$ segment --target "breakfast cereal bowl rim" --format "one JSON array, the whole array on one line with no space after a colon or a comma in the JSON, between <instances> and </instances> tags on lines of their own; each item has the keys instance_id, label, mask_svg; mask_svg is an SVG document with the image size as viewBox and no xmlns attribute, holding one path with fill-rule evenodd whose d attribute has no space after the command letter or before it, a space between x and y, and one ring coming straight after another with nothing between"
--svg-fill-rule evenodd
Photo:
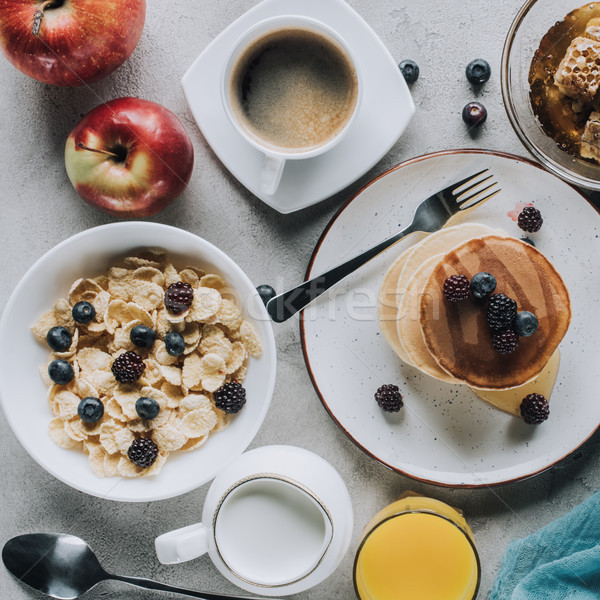
<instances>
[{"instance_id":1,"label":"breakfast cereal bowl rim","mask_svg":"<svg viewBox=\"0 0 600 600\"><path fill-rule=\"evenodd\" d=\"M516 36L525 18L536 4L540 4L543 0L526 0L511 23L503 47L501 62L501 90L504 106L510 123L520 141L525 147L547 170L573 185L600 192L600 179L593 179L577 173L571 169L555 160L546 153L532 140L523 127L516 108L510 78L511 67L514 61L523 57L514 56L513 52ZM561 17L564 17L571 11L567 8ZM582 0L583 7L586 0ZM543 133L540 125L540 133ZM566 157L571 155L564 153Z\"/></svg>"},{"instance_id":2,"label":"breakfast cereal bowl rim","mask_svg":"<svg viewBox=\"0 0 600 600\"><path fill-rule=\"evenodd\" d=\"M274 389L276 370L276 349L272 325L256 289L244 271L224 252L206 240L192 233L172 226L142 221L125 221L98 226L80 232L60 242L37 259L17 284L10 296L0 321L0 403L10 427L20 444L41 467L57 479L73 488L96 497L127 502L144 502L172 498L193 490L213 479L228 462L243 453L254 438L265 419ZM10 406L10 399L17 398L20 402L22 395L14 386L14 379L7 370L5 358L13 352L8 341L12 318L29 319L31 327L43 312L32 314L18 305L24 293L39 286L34 280L43 271L48 278L51 274L58 275L64 267L64 262L53 265L55 257L68 250L81 261L76 251L86 249L83 255L91 260L98 255L120 256L128 251L145 246L163 247L174 254L169 245L174 245L175 235L186 246L193 246L199 263L219 263L227 267L220 271L237 292L244 294L244 310L251 303L253 314L259 314L260 320L254 319L259 331L264 351L259 359L250 359L248 374L261 370L266 376L257 390L261 396L261 404L246 417L252 426L231 443L232 451L219 465L196 471L193 477L182 465L168 462L158 476L151 478L91 478L83 470L91 471L86 456L84 467L74 474L68 467L72 460L69 455L64 454L64 462L52 463L43 450L56 449L46 432L43 442L28 433L19 410ZM28 329L22 343L37 355L50 352L36 342ZM103 248L108 238L119 233L119 246L108 251ZM171 475L168 483L159 479L170 465L175 471ZM47 412L46 423L50 422L51 414L47 410L44 396L41 410ZM48 308L56 299L43 296ZM138 237L148 238L148 243L137 243ZM63 453L81 454L75 451L59 449ZM32 378L39 379L37 364ZM218 434L227 437L231 427ZM251 361L261 361L261 366L253 365ZM185 459L197 453L185 453ZM77 478L84 475L83 483ZM144 482L140 490L138 482Z\"/></svg>"}]
</instances>

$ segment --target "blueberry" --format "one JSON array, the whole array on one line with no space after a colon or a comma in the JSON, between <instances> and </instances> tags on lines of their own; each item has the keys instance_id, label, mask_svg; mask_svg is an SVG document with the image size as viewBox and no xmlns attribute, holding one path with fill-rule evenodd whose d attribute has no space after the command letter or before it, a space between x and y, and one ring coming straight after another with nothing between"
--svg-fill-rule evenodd
<instances>
[{"instance_id":1,"label":"blueberry","mask_svg":"<svg viewBox=\"0 0 600 600\"><path fill-rule=\"evenodd\" d=\"M491 69L489 63L482 59L475 59L468 64L466 68L466 78L471 84L480 85L488 81L491 75Z\"/></svg>"},{"instance_id":2,"label":"blueberry","mask_svg":"<svg viewBox=\"0 0 600 600\"><path fill-rule=\"evenodd\" d=\"M487 297L495 291L497 283L496 279L492 274L485 272L479 272L472 277L470 284L471 291L474 297L478 299L482 299Z\"/></svg>"},{"instance_id":3,"label":"blueberry","mask_svg":"<svg viewBox=\"0 0 600 600\"><path fill-rule=\"evenodd\" d=\"M85 397L80 402L77 409L78 414L82 421L89 423L94 423L100 420L104 413L104 406L101 400L95 397Z\"/></svg>"},{"instance_id":4,"label":"blueberry","mask_svg":"<svg viewBox=\"0 0 600 600\"><path fill-rule=\"evenodd\" d=\"M85 301L80 301L73 306L72 313L73 318L76 322L84 324L88 323L95 317L96 313L94 306L90 303Z\"/></svg>"},{"instance_id":5,"label":"blueberry","mask_svg":"<svg viewBox=\"0 0 600 600\"><path fill-rule=\"evenodd\" d=\"M263 302L266 305L276 294L275 290L269 285L264 284L257 287L257 291Z\"/></svg>"},{"instance_id":6,"label":"blueberry","mask_svg":"<svg viewBox=\"0 0 600 600\"><path fill-rule=\"evenodd\" d=\"M530 245L535 247L535 243L530 238L526 237L521 237L520 240Z\"/></svg>"},{"instance_id":7,"label":"blueberry","mask_svg":"<svg viewBox=\"0 0 600 600\"><path fill-rule=\"evenodd\" d=\"M136 400L135 407L137 413L141 418L149 420L155 418L159 414L160 408L158 403L154 399L147 397L141 397Z\"/></svg>"},{"instance_id":8,"label":"blueberry","mask_svg":"<svg viewBox=\"0 0 600 600\"><path fill-rule=\"evenodd\" d=\"M168 353L172 356L179 356L184 352L185 348L185 342L183 338L180 333L174 332L170 332L166 334L164 340L166 349Z\"/></svg>"},{"instance_id":9,"label":"blueberry","mask_svg":"<svg viewBox=\"0 0 600 600\"><path fill-rule=\"evenodd\" d=\"M513 329L516 334L522 337L527 337L532 335L538 329L538 320L534 314L528 311L518 312L513 322Z\"/></svg>"},{"instance_id":10,"label":"blueberry","mask_svg":"<svg viewBox=\"0 0 600 600\"><path fill-rule=\"evenodd\" d=\"M130 339L133 344L139 347L150 348L154 344L156 337L156 333L150 328L146 326L142 325L138 325L133 327L130 333Z\"/></svg>"},{"instance_id":11,"label":"blueberry","mask_svg":"<svg viewBox=\"0 0 600 600\"><path fill-rule=\"evenodd\" d=\"M487 120L487 111L483 104L476 102L470 102L463 108L462 115L463 121L470 126L480 126Z\"/></svg>"},{"instance_id":12,"label":"blueberry","mask_svg":"<svg viewBox=\"0 0 600 600\"><path fill-rule=\"evenodd\" d=\"M74 371L72 365L66 361L61 359L53 360L48 367L48 374L53 382L60 385L67 385L74 377Z\"/></svg>"},{"instance_id":13,"label":"blueberry","mask_svg":"<svg viewBox=\"0 0 600 600\"><path fill-rule=\"evenodd\" d=\"M419 77L420 71L418 65L414 61L406 59L402 61L398 66L402 73L406 82L409 84L416 82Z\"/></svg>"},{"instance_id":14,"label":"blueberry","mask_svg":"<svg viewBox=\"0 0 600 600\"><path fill-rule=\"evenodd\" d=\"M69 349L73 340L70 332L65 328L61 326L54 326L47 332L46 340L51 349L56 352L63 352Z\"/></svg>"}]
</instances>

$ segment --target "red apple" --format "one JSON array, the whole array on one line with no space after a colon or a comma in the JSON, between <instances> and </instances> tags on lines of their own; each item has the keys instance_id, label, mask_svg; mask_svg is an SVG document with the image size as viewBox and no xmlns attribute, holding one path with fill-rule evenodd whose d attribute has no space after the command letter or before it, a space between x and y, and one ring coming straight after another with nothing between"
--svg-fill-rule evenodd
<instances>
[{"instance_id":1,"label":"red apple","mask_svg":"<svg viewBox=\"0 0 600 600\"><path fill-rule=\"evenodd\" d=\"M65 160L68 177L80 196L93 205L110 214L123 217L142 217L156 214L181 194L189 182L193 168L194 154L192 143L181 122L171 111L156 103L132 97L123 97L105 103L91 110L69 134L65 149Z\"/></svg>"},{"instance_id":2,"label":"red apple","mask_svg":"<svg viewBox=\"0 0 600 600\"><path fill-rule=\"evenodd\" d=\"M0 46L10 62L24 73L42 82L60 86L72 86L97 81L117 69L131 54L139 41L145 20L146 0L0 0Z\"/></svg>"}]
</instances>

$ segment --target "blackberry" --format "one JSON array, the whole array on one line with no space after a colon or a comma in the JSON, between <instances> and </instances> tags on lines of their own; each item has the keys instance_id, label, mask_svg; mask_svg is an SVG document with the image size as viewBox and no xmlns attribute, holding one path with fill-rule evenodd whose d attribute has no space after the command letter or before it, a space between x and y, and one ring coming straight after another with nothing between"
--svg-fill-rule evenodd
<instances>
[{"instance_id":1,"label":"blackberry","mask_svg":"<svg viewBox=\"0 0 600 600\"><path fill-rule=\"evenodd\" d=\"M456 302L467 299L469 296L469 281L467 277L463 275L452 275L445 280L443 287L443 292L446 298L451 302Z\"/></svg>"},{"instance_id":2,"label":"blackberry","mask_svg":"<svg viewBox=\"0 0 600 600\"><path fill-rule=\"evenodd\" d=\"M56 352L65 352L70 348L72 341L71 333L64 327L60 326L57 326L50 328L46 336L46 341L51 349Z\"/></svg>"},{"instance_id":3,"label":"blackberry","mask_svg":"<svg viewBox=\"0 0 600 600\"><path fill-rule=\"evenodd\" d=\"M495 278L492 274L485 272L478 272L472 278L470 284L470 289L474 297L481 300L487 297L495 291L497 283Z\"/></svg>"},{"instance_id":4,"label":"blackberry","mask_svg":"<svg viewBox=\"0 0 600 600\"><path fill-rule=\"evenodd\" d=\"M128 450L127 453L129 460L134 464L142 468L148 468L154 463L158 455L158 447L152 439L148 438L138 438L133 441Z\"/></svg>"},{"instance_id":5,"label":"blackberry","mask_svg":"<svg viewBox=\"0 0 600 600\"><path fill-rule=\"evenodd\" d=\"M138 416L144 419L149 420L153 419L157 417L160 411L160 407L157 401L151 398L147 397L141 397L137 399L135 405L135 409Z\"/></svg>"},{"instance_id":6,"label":"blackberry","mask_svg":"<svg viewBox=\"0 0 600 600\"><path fill-rule=\"evenodd\" d=\"M78 414L82 421L89 423L94 423L100 420L104 413L104 406L101 400L95 397L86 397L81 400L77 409Z\"/></svg>"},{"instance_id":7,"label":"blackberry","mask_svg":"<svg viewBox=\"0 0 600 600\"><path fill-rule=\"evenodd\" d=\"M176 332L170 332L165 335L164 341L167 353L172 356L179 356L184 353L185 347L185 341L183 337L180 333Z\"/></svg>"},{"instance_id":8,"label":"blackberry","mask_svg":"<svg viewBox=\"0 0 600 600\"><path fill-rule=\"evenodd\" d=\"M513 329L518 336L525 337L531 336L538 329L538 319L534 314L528 311L519 311L516 316L513 323Z\"/></svg>"},{"instance_id":9,"label":"blackberry","mask_svg":"<svg viewBox=\"0 0 600 600\"><path fill-rule=\"evenodd\" d=\"M74 370L71 364L66 361L61 359L58 359L51 362L48 367L48 375L53 382L59 385L65 385L71 382L74 377Z\"/></svg>"},{"instance_id":10,"label":"blackberry","mask_svg":"<svg viewBox=\"0 0 600 600\"><path fill-rule=\"evenodd\" d=\"M532 206L526 206L521 212L518 217L518 221L517 221L519 228L526 232L531 233L539 231L543 223L543 220L540 211L536 208Z\"/></svg>"},{"instance_id":11,"label":"blackberry","mask_svg":"<svg viewBox=\"0 0 600 600\"><path fill-rule=\"evenodd\" d=\"M549 415L549 404L545 397L540 394L534 393L526 396L522 401L520 407L520 412L523 419L527 424L531 424L533 425L541 423L547 419Z\"/></svg>"},{"instance_id":12,"label":"blackberry","mask_svg":"<svg viewBox=\"0 0 600 600\"><path fill-rule=\"evenodd\" d=\"M462 119L468 126L475 127L483 125L487 118L487 111L484 105L478 102L470 102L463 107L462 114Z\"/></svg>"},{"instance_id":13,"label":"blackberry","mask_svg":"<svg viewBox=\"0 0 600 600\"><path fill-rule=\"evenodd\" d=\"M139 347L151 348L154 343L156 338L156 333L150 328L146 326L142 325L137 325L132 328L130 335L130 339L133 344Z\"/></svg>"},{"instance_id":14,"label":"blackberry","mask_svg":"<svg viewBox=\"0 0 600 600\"><path fill-rule=\"evenodd\" d=\"M517 305L515 301L504 294L493 294L488 301L487 316L488 324L493 331L501 331L510 328L517 312Z\"/></svg>"},{"instance_id":15,"label":"blackberry","mask_svg":"<svg viewBox=\"0 0 600 600\"><path fill-rule=\"evenodd\" d=\"M491 75L491 68L488 62L482 59L475 59L468 64L465 72L467 80L474 85L480 85L488 81Z\"/></svg>"},{"instance_id":16,"label":"blackberry","mask_svg":"<svg viewBox=\"0 0 600 600\"><path fill-rule=\"evenodd\" d=\"M519 337L513 330L505 330L492 336L491 340L494 348L499 354L510 354L517 349L519 342Z\"/></svg>"},{"instance_id":17,"label":"blackberry","mask_svg":"<svg viewBox=\"0 0 600 600\"><path fill-rule=\"evenodd\" d=\"M213 393L213 397L215 402L215 406L224 412L229 414L238 413L246 402L246 391L238 381L233 381L223 385L223 386Z\"/></svg>"},{"instance_id":18,"label":"blackberry","mask_svg":"<svg viewBox=\"0 0 600 600\"><path fill-rule=\"evenodd\" d=\"M85 301L80 301L75 304L72 309L72 316L75 321L82 324L87 324L95 317L96 313L94 306L90 303Z\"/></svg>"},{"instance_id":19,"label":"blackberry","mask_svg":"<svg viewBox=\"0 0 600 600\"><path fill-rule=\"evenodd\" d=\"M127 351L117 357L113 363L111 369L116 380L120 383L124 383L136 381L142 374L145 368L145 365L141 357L134 352L130 351Z\"/></svg>"},{"instance_id":20,"label":"blackberry","mask_svg":"<svg viewBox=\"0 0 600 600\"><path fill-rule=\"evenodd\" d=\"M420 71L419 67L413 60L407 59L399 63L399 68L407 84L412 84L416 82L419 77Z\"/></svg>"},{"instance_id":21,"label":"blackberry","mask_svg":"<svg viewBox=\"0 0 600 600\"><path fill-rule=\"evenodd\" d=\"M403 399L398 387L398 386L391 384L386 384L379 387L374 397L380 407L386 412L398 412L403 406Z\"/></svg>"},{"instance_id":22,"label":"blackberry","mask_svg":"<svg viewBox=\"0 0 600 600\"><path fill-rule=\"evenodd\" d=\"M192 304L194 292L192 287L189 283L185 283L180 281L172 284L168 287L165 293L164 298L165 307L171 312L175 314L180 314L186 311Z\"/></svg>"}]
</instances>

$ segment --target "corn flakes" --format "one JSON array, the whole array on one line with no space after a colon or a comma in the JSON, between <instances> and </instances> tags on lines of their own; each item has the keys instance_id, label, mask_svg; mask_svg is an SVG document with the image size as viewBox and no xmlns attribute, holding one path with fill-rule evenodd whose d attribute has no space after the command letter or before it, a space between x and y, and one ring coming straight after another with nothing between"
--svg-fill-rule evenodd
<instances>
[{"instance_id":1,"label":"corn flakes","mask_svg":"<svg viewBox=\"0 0 600 600\"><path fill-rule=\"evenodd\" d=\"M71 345L66 351L50 353L50 361L63 359L73 367L74 377L67 385L57 385L48 377L47 364L40 367L41 376L48 389L48 404L53 416L48 426L49 437L61 448L83 450L88 456L91 470L99 477L135 477L156 475L172 452L190 452L203 446L211 435L225 428L233 418L215 406L212 393L230 381L244 382L249 356L261 356L262 345L252 324L244 319L222 276L189 265L179 271L162 249L147 248L109 268L106 274L77 280L71 285L66 298L61 298L31 327L34 338L44 344L49 329L56 326L66 327L72 335ZM137 353L145 367L137 380L119 383L111 370L116 357L128 351ZM194 292L191 304L182 314L173 314L164 306L164 294L169 285L179 282L190 283ZM156 451L149 466L145 468L129 459L133 443L140 438L151 438ZM87 423L78 413L82 398L99 398L103 412ZM142 325L151 328L157 337L150 347L138 347L131 340L132 328ZM89 302L96 312L88 323L75 322L71 308L78 302ZM164 339L168 332L178 332L182 337L186 348L178 355L169 354ZM150 398L144 402L156 408L156 414L144 414L137 405L140 398Z\"/></svg>"}]
</instances>

